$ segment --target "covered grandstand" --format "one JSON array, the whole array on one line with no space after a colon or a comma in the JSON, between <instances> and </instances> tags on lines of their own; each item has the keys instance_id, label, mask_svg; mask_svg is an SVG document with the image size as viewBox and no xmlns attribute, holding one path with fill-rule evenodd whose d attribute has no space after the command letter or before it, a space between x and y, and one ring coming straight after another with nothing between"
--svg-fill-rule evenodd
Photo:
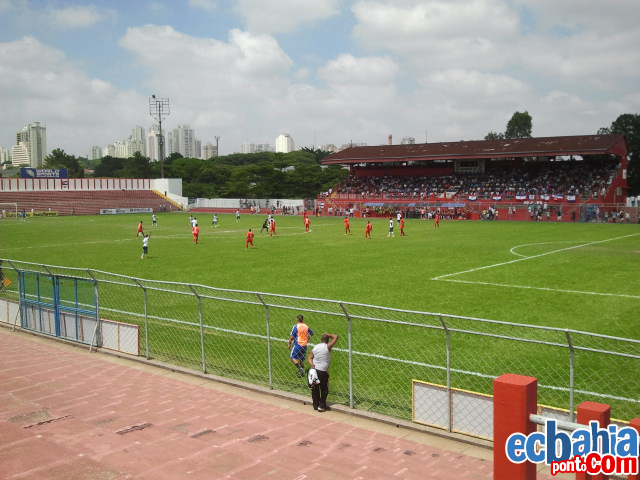
<instances>
[{"instance_id":1,"label":"covered grandstand","mask_svg":"<svg viewBox=\"0 0 640 480\"><path fill-rule=\"evenodd\" d=\"M615 134L432 143L351 147L331 155L322 162L326 165L339 164L350 167L350 175L333 189L323 193L319 199L320 209L326 214L343 214L353 209L357 214L384 215L400 210L408 216L437 211L452 218L481 218L483 211L498 210L501 219L531 219L533 211L553 212L553 220L597 220L626 206L628 151L624 135Z\"/></svg>"}]
</instances>

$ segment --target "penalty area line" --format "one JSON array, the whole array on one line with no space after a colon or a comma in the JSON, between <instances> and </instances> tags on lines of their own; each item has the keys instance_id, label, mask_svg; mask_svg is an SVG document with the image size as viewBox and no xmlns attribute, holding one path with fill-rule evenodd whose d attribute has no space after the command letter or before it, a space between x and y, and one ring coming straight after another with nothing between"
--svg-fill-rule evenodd
<instances>
[{"instance_id":1,"label":"penalty area line","mask_svg":"<svg viewBox=\"0 0 640 480\"><path fill-rule=\"evenodd\" d=\"M560 252L597 244L608 242L621 239L640 235L640 233L636 233L603 240L595 241L554 250L536 255L514 259L514 260L507 261L475 268L467 270L443 275L431 278L433 280L441 280L450 277L496 267L515 263L532 259L538 258Z\"/></svg>"}]
</instances>

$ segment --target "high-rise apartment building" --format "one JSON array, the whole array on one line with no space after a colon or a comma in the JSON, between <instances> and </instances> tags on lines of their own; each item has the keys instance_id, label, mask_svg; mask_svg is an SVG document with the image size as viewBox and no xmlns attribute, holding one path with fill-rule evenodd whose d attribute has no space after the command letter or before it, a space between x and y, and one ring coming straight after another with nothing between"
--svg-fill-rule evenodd
<instances>
[{"instance_id":1,"label":"high-rise apartment building","mask_svg":"<svg viewBox=\"0 0 640 480\"><path fill-rule=\"evenodd\" d=\"M2 147L0 147L0 165L6 163L10 161L10 152L9 150Z\"/></svg>"},{"instance_id":2,"label":"high-rise apartment building","mask_svg":"<svg viewBox=\"0 0 640 480\"><path fill-rule=\"evenodd\" d=\"M241 153L244 154L248 154L255 153L256 151L256 145L253 143L246 142L241 145Z\"/></svg>"},{"instance_id":3,"label":"high-rise apartment building","mask_svg":"<svg viewBox=\"0 0 640 480\"><path fill-rule=\"evenodd\" d=\"M261 143L259 144L255 144L255 153L268 152L272 152L274 151L273 146L267 143Z\"/></svg>"},{"instance_id":4,"label":"high-rise apartment building","mask_svg":"<svg viewBox=\"0 0 640 480\"><path fill-rule=\"evenodd\" d=\"M11 157L13 166L30 166L29 151L26 143L21 140L18 144L11 147Z\"/></svg>"},{"instance_id":5,"label":"high-rise apartment building","mask_svg":"<svg viewBox=\"0 0 640 480\"><path fill-rule=\"evenodd\" d=\"M28 165L34 168L41 167L47 154L46 139L46 126L42 126L38 121L34 123L26 126L16 134L16 146L19 147L20 143L24 143L27 151ZM21 148L16 149L22 163L24 160Z\"/></svg>"},{"instance_id":6,"label":"high-rise apartment building","mask_svg":"<svg viewBox=\"0 0 640 480\"><path fill-rule=\"evenodd\" d=\"M169 150L166 150L170 153L179 153L186 158L195 158L195 138L193 129L187 125L179 125L177 128L173 129L167 137Z\"/></svg>"},{"instance_id":7,"label":"high-rise apartment building","mask_svg":"<svg viewBox=\"0 0 640 480\"><path fill-rule=\"evenodd\" d=\"M275 149L276 153L288 153L294 150L294 143L292 137L287 133L283 133L278 136L275 141Z\"/></svg>"},{"instance_id":8,"label":"high-rise apartment building","mask_svg":"<svg viewBox=\"0 0 640 480\"><path fill-rule=\"evenodd\" d=\"M89 160L99 160L102 156L102 151L101 147L97 146L93 146L89 155Z\"/></svg>"},{"instance_id":9,"label":"high-rise apartment building","mask_svg":"<svg viewBox=\"0 0 640 480\"><path fill-rule=\"evenodd\" d=\"M146 154L149 158L151 162L155 162L159 161L159 137L158 139L159 131L159 125L153 125L149 130L146 136Z\"/></svg>"},{"instance_id":10,"label":"high-rise apartment building","mask_svg":"<svg viewBox=\"0 0 640 480\"><path fill-rule=\"evenodd\" d=\"M207 144L202 147L202 153L201 158L206 160L207 159L218 156L217 149L216 145L212 144L211 142L207 142Z\"/></svg>"}]
</instances>

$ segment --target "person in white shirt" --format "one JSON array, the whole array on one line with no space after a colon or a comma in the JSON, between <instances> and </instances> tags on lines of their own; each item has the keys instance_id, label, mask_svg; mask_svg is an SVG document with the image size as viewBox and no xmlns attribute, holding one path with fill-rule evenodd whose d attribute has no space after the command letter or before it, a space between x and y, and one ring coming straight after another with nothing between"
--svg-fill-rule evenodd
<instances>
[{"instance_id":1,"label":"person in white shirt","mask_svg":"<svg viewBox=\"0 0 640 480\"><path fill-rule=\"evenodd\" d=\"M314 347L308 357L308 361L312 369L315 369L319 383L312 390L313 409L323 413L328 408L326 402L328 394L330 355L332 349L338 340L338 334L323 333L319 344Z\"/></svg>"},{"instance_id":2,"label":"person in white shirt","mask_svg":"<svg viewBox=\"0 0 640 480\"><path fill-rule=\"evenodd\" d=\"M402 215L400 211L398 211L397 214L397 223L399 224L402 217Z\"/></svg>"},{"instance_id":3,"label":"person in white shirt","mask_svg":"<svg viewBox=\"0 0 640 480\"><path fill-rule=\"evenodd\" d=\"M394 228L393 219L394 218L390 217L389 222L389 232L387 236L390 237L388 236L394 237L394 233L393 228Z\"/></svg>"},{"instance_id":4,"label":"person in white shirt","mask_svg":"<svg viewBox=\"0 0 640 480\"><path fill-rule=\"evenodd\" d=\"M212 226L214 227L218 227L218 218L217 214L214 214L212 222Z\"/></svg>"},{"instance_id":5,"label":"person in white shirt","mask_svg":"<svg viewBox=\"0 0 640 480\"><path fill-rule=\"evenodd\" d=\"M143 238L142 243L143 248L143 252L140 258L142 259L143 258L146 256L148 257L148 246L149 242L150 234L146 234Z\"/></svg>"},{"instance_id":6,"label":"person in white shirt","mask_svg":"<svg viewBox=\"0 0 640 480\"><path fill-rule=\"evenodd\" d=\"M196 217L193 217L191 221L192 230L194 228L198 225L198 223Z\"/></svg>"},{"instance_id":7,"label":"person in white shirt","mask_svg":"<svg viewBox=\"0 0 640 480\"><path fill-rule=\"evenodd\" d=\"M236 222L239 222L240 220L240 212L238 209L236 212Z\"/></svg>"},{"instance_id":8,"label":"person in white shirt","mask_svg":"<svg viewBox=\"0 0 640 480\"><path fill-rule=\"evenodd\" d=\"M157 226L157 218L155 214L152 214L152 226Z\"/></svg>"}]
</instances>

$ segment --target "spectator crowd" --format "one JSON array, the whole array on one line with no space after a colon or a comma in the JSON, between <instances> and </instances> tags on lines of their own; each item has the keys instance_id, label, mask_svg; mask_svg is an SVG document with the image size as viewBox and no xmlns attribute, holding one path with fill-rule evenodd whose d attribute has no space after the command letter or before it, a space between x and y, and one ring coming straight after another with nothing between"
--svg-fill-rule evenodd
<instances>
[{"instance_id":1,"label":"spectator crowd","mask_svg":"<svg viewBox=\"0 0 640 480\"><path fill-rule=\"evenodd\" d=\"M554 163L516 166L506 169L498 168L481 173L459 173L443 176L427 176L405 177L390 176L380 177L349 176L336 187L336 192L350 194L362 199L379 197L390 198L425 198L431 195L441 196L446 193L461 196L476 196L480 199L498 196L508 199L520 195L554 195L591 197L595 199L604 194L616 175L616 167L611 165L592 166L585 162L552 162Z\"/></svg>"}]
</instances>

